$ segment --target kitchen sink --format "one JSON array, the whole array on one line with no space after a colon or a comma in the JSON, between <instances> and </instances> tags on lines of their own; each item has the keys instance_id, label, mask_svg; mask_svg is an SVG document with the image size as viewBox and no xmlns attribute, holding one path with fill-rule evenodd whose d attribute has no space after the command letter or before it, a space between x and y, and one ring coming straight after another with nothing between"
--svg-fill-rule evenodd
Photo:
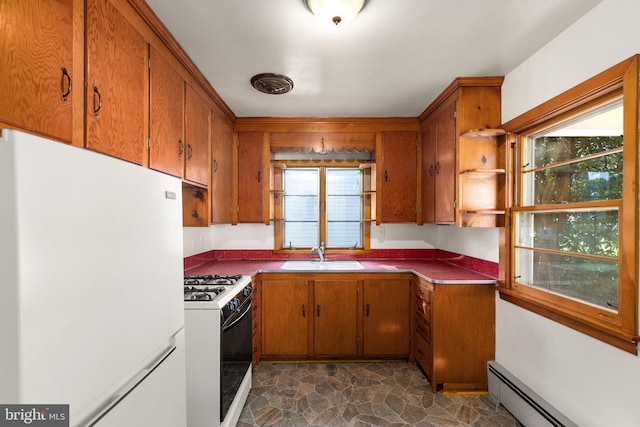
<instances>
[{"instance_id":1,"label":"kitchen sink","mask_svg":"<svg viewBox=\"0 0 640 427\"><path fill-rule=\"evenodd\" d=\"M286 261L281 268L282 270L303 271L344 271L361 270L365 268L359 263L361 262L348 260L346 261L335 260L328 261L306 260L297 260L293 261Z\"/></svg>"}]
</instances>

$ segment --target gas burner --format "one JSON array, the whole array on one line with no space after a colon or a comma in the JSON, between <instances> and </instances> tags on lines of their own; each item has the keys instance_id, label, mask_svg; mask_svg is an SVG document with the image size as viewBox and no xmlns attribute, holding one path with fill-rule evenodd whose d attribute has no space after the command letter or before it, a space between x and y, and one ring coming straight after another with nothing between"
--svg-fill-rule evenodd
<instances>
[{"instance_id":1,"label":"gas burner","mask_svg":"<svg viewBox=\"0 0 640 427\"><path fill-rule=\"evenodd\" d=\"M225 286L233 285L242 278L242 275L225 276L213 275L203 275L199 276L184 276L184 301L212 301L219 295L225 292Z\"/></svg>"},{"instance_id":2,"label":"gas burner","mask_svg":"<svg viewBox=\"0 0 640 427\"><path fill-rule=\"evenodd\" d=\"M184 276L184 285L232 285L242 278L242 275L219 276L220 275L204 275L200 276Z\"/></svg>"},{"instance_id":3,"label":"gas burner","mask_svg":"<svg viewBox=\"0 0 640 427\"><path fill-rule=\"evenodd\" d=\"M216 294L216 295L221 293L225 291L225 288L220 286L216 287L211 287L207 285L193 285L191 286L188 285L184 286L184 293L193 292L208 292Z\"/></svg>"},{"instance_id":4,"label":"gas burner","mask_svg":"<svg viewBox=\"0 0 640 427\"><path fill-rule=\"evenodd\" d=\"M213 300L213 296L209 293L203 292L187 292L189 293L185 293L184 300L187 301L211 301Z\"/></svg>"}]
</instances>

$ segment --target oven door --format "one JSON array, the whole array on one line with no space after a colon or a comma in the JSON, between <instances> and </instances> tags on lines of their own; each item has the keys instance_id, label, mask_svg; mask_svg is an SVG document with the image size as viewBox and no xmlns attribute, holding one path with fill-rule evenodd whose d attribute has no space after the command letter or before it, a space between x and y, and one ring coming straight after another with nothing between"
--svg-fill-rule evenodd
<instances>
[{"instance_id":1,"label":"oven door","mask_svg":"<svg viewBox=\"0 0 640 427\"><path fill-rule=\"evenodd\" d=\"M222 320L221 327L222 331L221 338L222 355L221 360L221 402L220 421L223 421L229 409L247 371L250 367L252 358L252 302L251 295L248 295L237 309L229 312L226 307L221 312Z\"/></svg>"}]
</instances>

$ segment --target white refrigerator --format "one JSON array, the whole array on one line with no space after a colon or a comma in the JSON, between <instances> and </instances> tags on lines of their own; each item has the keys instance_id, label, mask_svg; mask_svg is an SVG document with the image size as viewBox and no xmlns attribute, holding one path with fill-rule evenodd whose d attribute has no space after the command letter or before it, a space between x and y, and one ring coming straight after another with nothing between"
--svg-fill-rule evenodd
<instances>
[{"instance_id":1,"label":"white refrigerator","mask_svg":"<svg viewBox=\"0 0 640 427\"><path fill-rule=\"evenodd\" d=\"M3 129L0 139L0 404L69 404L70 425L180 427L186 424L183 290L183 268L181 181L176 178L90 151L47 140L21 132Z\"/></svg>"}]
</instances>

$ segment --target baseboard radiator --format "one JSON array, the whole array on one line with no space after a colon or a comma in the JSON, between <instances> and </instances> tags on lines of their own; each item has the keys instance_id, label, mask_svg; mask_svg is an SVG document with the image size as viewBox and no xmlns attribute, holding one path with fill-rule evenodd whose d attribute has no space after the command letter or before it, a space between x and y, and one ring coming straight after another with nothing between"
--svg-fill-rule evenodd
<instances>
[{"instance_id":1,"label":"baseboard radiator","mask_svg":"<svg viewBox=\"0 0 640 427\"><path fill-rule=\"evenodd\" d=\"M489 398L497 404L501 405L505 408L522 424L526 427L550 426L559 427L577 427L577 425L567 418L518 379L496 361L488 361L488 384Z\"/></svg>"}]
</instances>

